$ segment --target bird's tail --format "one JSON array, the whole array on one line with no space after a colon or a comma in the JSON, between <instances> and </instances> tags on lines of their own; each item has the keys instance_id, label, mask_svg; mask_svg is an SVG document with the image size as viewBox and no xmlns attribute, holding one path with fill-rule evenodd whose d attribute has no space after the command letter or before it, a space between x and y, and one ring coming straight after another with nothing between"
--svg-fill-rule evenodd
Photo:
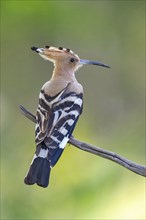
<instances>
[{"instance_id":1,"label":"bird's tail","mask_svg":"<svg viewBox=\"0 0 146 220\"><path fill-rule=\"evenodd\" d=\"M47 158L47 156L48 150L42 145L39 149L39 153L38 155L36 150L36 152L33 159L28 172L24 180L24 183L28 185L32 185L36 183L38 185L42 187L47 187L49 183L50 172L51 170L50 162Z\"/></svg>"}]
</instances>

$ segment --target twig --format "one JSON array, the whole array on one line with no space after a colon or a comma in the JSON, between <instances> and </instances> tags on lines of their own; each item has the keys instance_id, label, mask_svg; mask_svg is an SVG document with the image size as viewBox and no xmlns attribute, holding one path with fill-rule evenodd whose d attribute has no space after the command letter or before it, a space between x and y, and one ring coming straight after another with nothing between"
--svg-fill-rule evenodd
<instances>
[{"instance_id":1,"label":"twig","mask_svg":"<svg viewBox=\"0 0 146 220\"><path fill-rule=\"evenodd\" d=\"M102 149L98 147L94 146L93 145L82 142L72 137L71 137L69 141L69 143L80 149L88 152L99 156L113 161L114 162L142 176L146 177L146 167L142 165L135 163L113 152L107 151L109 150ZM19 106L22 113L29 119L35 123L36 123L36 117L30 112L21 105Z\"/></svg>"}]
</instances>

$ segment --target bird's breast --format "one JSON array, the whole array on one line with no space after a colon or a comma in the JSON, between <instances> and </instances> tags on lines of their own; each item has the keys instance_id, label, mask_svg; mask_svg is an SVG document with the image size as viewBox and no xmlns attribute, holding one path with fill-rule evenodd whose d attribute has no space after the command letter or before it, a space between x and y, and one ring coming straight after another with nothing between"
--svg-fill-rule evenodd
<instances>
[{"instance_id":1,"label":"bird's breast","mask_svg":"<svg viewBox=\"0 0 146 220\"><path fill-rule=\"evenodd\" d=\"M46 94L51 97L52 97L59 93L66 88L65 92L67 93L74 92L77 94L79 94L83 93L83 88L81 84L76 81L70 82L71 81L61 80L51 80L47 82L43 85L42 89L44 92Z\"/></svg>"}]
</instances>

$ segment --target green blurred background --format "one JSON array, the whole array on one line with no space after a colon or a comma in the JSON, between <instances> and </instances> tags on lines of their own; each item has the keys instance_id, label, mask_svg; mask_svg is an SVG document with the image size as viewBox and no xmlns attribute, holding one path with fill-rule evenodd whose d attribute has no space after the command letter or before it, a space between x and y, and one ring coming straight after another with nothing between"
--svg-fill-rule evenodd
<instances>
[{"instance_id":1,"label":"green blurred background","mask_svg":"<svg viewBox=\"0 0 146 220\"><path fill-rule=\"evenodd\" d=\"M27 186L22 182L30 164L35 149L34 138L34 125L19 112L18 104L22 104L35 114L37 106L39 91L45 81L50 78L53 68L52 64L45 61L29 49L33 46L43 47L45 45L69 47L83 59L99 60L113 67L109 69L93 66L85 66L76 73L77 78L82 84L84 88L84 110L73 135L78 139L115 152L129 159L141 164L145 163L144 134L144 86L145 58L145 1L111 1L24 1L2 0L1 5L1 75L2 115L1 120L2 126L1 133L2 154L1 158L2 162L2 207L1 211L2 219L112 219L145 219L145 179L107 160L90 154L68 145L57 165L52 170L50 182L50 186L46 189L35 186Z\"/></svg>"}]
</instances>

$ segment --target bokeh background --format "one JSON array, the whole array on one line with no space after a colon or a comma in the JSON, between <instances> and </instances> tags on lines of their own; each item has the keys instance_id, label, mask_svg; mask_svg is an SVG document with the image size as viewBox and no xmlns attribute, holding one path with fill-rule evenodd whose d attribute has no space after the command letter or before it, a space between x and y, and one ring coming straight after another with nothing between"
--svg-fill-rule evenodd
<instances>
[{"instance_id":1,"label":"bokeh background","mask_svg":"<svg viewBox=\"0 0 146 220\"><path fill-rule=\"evenodd\" d=\"M51 76L53 65L39 57L36 53L30 50L31 46L43 47L44 45L61 46L71 49L83 59L98 60L111 65L111 69L92 66L83 66L76 74L78 80L84 86L84 110L73 135L78 139L115 152L131 160L141 164L145 164L145 156L144 139L145 135L144 124L144 91L145 83L144 79L145 69L145 1L141 0L134 1L130 0L124 1L55 1L25 1L1 0L1 106L2 110L1 121L2 126L1 135L2 186L1 215L3 219L113 219L125 219L138 220L145 219L145 179L112 162L90 154L68 145L58 163L52 170L50 182L50 186L46 189L35 186L27 186L22 182L30 164L35 149L34 138L34 125L19 112L18 106L22 104L35 114L38 102L38 95L41 87Z\"/></svg>"}]
</instances>

